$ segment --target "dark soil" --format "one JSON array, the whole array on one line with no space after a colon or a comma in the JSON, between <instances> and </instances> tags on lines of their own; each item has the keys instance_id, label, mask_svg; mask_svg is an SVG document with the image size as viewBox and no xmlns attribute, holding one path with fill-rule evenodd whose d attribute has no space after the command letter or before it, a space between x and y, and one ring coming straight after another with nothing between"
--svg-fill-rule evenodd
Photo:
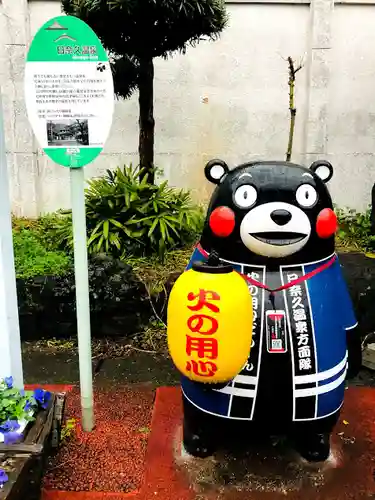
<instances>
[{"instance_id":1,"label":"dark soil","mask_svg":"<svg viewBox=\"0 0 375 500\"><path fill-rule=\"evenodd\" d=\"M101 363L93 362L93 376L96 384L101 387L106 386L142 383L149 383L154 387L165 385L173 385L179 383L179 375L170 358L165 355L155 355L132 350L126 357L120 358L106 359ZM25 384L79 384L79 378L78 355L69 351L53 353L47 352L28 351L23 353L23 364Z\"/></svg>"},{"instance_id":2,"label":"dark soil","mask_svg":"<svg viewBox=\"0 0 375 500\"><path fill-rule=\"evenodd\" d=\"M149 387L137 387L127 387L95 390L95 413L96 425L93 433L83 433L79 422L74 432L67 442L49 462L44 479L44 487L49 490L80 491L127 492L138 490L142 483L144 471L144 464L148 435L150 431L152 407L154 398L154 391ZM74 390L67 396L66 418L80 419L80 398L78 390Z\"/></svg>"}]
</instances>

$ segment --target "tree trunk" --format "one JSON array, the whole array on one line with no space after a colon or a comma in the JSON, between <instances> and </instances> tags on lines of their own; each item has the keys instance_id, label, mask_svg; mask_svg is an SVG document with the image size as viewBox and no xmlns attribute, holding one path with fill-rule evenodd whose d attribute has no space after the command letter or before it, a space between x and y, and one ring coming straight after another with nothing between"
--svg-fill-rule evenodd
<instances>
[{"instance_id":1,"label":"tree trunk","mask_svg":"<svg viewBox=\"0 0 375 500\"><path fill-rule=\"evenodd\" d=\"M153 59L140 59L139 76L139 161L143 176L147 172L148 182L154 184L155 177L154 174L154 131L153 102L153 90L154 70Z\"/></svg>"}]
</instances>

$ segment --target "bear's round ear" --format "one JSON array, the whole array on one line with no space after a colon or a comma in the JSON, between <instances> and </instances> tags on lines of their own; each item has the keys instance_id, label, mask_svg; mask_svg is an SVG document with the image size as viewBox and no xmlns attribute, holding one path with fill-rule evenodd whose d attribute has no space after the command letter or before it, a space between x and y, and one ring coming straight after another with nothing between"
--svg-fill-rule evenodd
<instances>
[{"instance_id":1,"label":"bear's round ear","mask_svg":"<svg viewBox=\"0 0 375 500\"><path fill-rule=\"evenodd\" d=\"M206 178L211 182L215 184L220 184L222 179L229 171L227 164L223 160L217 159L209 161L206 165L204 170Z\"/></svg>"},{"instance_id":2,"label":"bear's round ear","mask_svg":"<svg viewBox=\"0 0 375 500\"><path fill-rule=\"evenodd\" d=\"M314 162L313 162L310 168L324 183L326 183L332 178L333 174L333 169L332 164L325 160L319 160Z\"/></svg>"}]
</instances>

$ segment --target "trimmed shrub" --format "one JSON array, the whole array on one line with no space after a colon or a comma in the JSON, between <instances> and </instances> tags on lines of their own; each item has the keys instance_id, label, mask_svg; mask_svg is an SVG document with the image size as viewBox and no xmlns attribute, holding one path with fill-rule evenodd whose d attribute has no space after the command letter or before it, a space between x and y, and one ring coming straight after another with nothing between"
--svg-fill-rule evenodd
<instances>
[{"instance_id":1,"label":"trimmed shrub","mask_svg":"<svg viewBox=\"0 0 375 500\"><path fill-rule=\"evenodd\" d=\"M143 284L136 278L130 266L107 256L99 255L90 259L89 266L90 307L91 313L91 328L93 337L99 337L128 336L134 333L142 331L143 327L148 324L151 314L151 309L149 300ZM22 340L29 340L45 338L65 338L75 336L77 332L76 325L75 281L73 270L62 276L42 276L17 280L17 286Z\"/></svg>"}]
</instances>

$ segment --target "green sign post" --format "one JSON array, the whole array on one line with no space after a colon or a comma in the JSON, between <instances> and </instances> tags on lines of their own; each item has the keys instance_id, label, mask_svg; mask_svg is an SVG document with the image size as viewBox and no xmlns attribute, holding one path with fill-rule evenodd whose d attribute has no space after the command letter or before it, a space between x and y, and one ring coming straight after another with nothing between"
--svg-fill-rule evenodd
<instances>
[{"instance_id":1,"label":"green sign post","mask_svg":"<svg viewBox=\"0 0 375 500\"><path fill-rule=\"evenodd\" d=\"M38 141L46 154L56 163L70 169L71 185L71 200L73 219L74 249L78 340L82 413L82 426L85 431L91 431L94 425L90 319L86 222L83 167L93 161L101 152L109 134L112 122L114 103L113 79L107 55L100 41L92 29L80 19L72 16L59 16L50 20L42 26L35 36L28 52L25 71L25 95L28 118Z\"/></svg>"}]
</instances>

